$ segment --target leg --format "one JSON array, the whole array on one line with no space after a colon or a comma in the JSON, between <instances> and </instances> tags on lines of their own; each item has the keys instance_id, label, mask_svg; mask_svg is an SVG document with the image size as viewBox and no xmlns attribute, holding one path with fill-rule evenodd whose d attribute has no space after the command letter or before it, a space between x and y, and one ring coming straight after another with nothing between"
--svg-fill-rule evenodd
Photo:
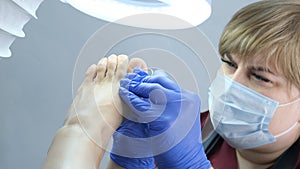
<instances>
[{"instance_id":1,"label":"leg","mask_svg":"<svg viewBox=\"0 0 300 169\"><path fill-rule=\"evenodd\" d=\"M86 73L86 77L78 91L77 95L72 104L66 117L65 124L57 133L53 141L44 164L43 169L52 168L98 168L104 153L104 149L106 146L109 139L117 127L121 124L122 120L121 112L126 110L126 106L122 103L118 93L119 81L127 71L128 63L128 57L123 55L119 56L112 55L110 57L101 59L97 65L90 66Z\"/></svg>"}]
</instances>

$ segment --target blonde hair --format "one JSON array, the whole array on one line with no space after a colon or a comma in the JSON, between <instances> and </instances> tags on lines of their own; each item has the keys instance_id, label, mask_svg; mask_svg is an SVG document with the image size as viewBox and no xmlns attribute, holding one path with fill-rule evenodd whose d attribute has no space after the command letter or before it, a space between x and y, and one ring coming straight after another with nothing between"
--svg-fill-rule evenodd
<instances>
[{"instance_id":1,"label":"blonde hair","mask_svg":"<svg viewBox=\"0 0 300 169\"><path fill-rule=\"evenodd\" d=\"M252 58L264 56L266 60L266 64L274 64L276 71L282 73L289 83L296 85L300 90L300 0L263 0L246 6L235 14L225 28L219 43L219 53L223 56L227 53L232 53L244 60L254 59Z\"/></svg>"}]
</instances>

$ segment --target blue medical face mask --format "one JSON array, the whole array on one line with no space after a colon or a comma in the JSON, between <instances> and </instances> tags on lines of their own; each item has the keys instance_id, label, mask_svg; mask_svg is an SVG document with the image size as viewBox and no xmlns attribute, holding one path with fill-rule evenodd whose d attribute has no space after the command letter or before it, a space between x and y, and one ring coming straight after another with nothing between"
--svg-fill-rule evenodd
<instances>
[{"instance_id":1,"label":"blue medical face mask","mask_svg":"<svg viewBox=\"0 0 300 169\"><path fill-rule=\"evenodd\" d=\"M211 120L215 130L226 140L228 144L235 148L242 149L247 149L256 147L275 142L277 137L279 137L287 133L297 126L298 122L296 120L295 124L285 131L275 136L274 136L269 132L268 127L273 116L277 108L287 106L300 100L299 98L289 103L279 105L279 103L239 83L234 81L219 71L216 78L212 83L209 92L209 107Z\"/></svg>"}]
</instances>

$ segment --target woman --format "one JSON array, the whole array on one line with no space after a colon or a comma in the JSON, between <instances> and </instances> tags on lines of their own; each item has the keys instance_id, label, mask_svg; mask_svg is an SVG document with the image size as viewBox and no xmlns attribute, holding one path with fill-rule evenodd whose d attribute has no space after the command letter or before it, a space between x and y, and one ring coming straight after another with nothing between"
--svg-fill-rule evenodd
<instances>
[{"instance_id":1,"label":"woman","mask_svg":"<svg viewBox=\"0 0 300 169\"><path fill-rule=\"evenodd\" d=\"M218 158L231 156L234 161L232 165L224 168L258 168L267 168L276 164L280 158L284 158L284 152L287 152L294 144L298 144L300 136L300 74L300 1L292 0L269 0L255 3L246 7L235 14L226 27L220 40L219 47L222 62L221 71L228 77L234 81L252 90L251 93L256 92L280 103L275 110L273 115L255 115L258 113L267 113L267 111L261 111L259 107L266 108L271 107L257 98L254 102L248 98L244 98L243 94L248 93L240 91L238 100L229 98L228 101L236 101L238 106L246 111L252 112L254 116L246 117L247 113L243 113L237 109L233 110L241 116L237 121L247 121L248 124L239 125L235 124L226 125L227 119L224 118L222 127L218 126L218 118L214 114L218 107L213 102L210 109L213 124L217 131L235 150L236 157L224 153L218 157L218 153L209 156L213 164L217 169ZM259 117L270 118L270 122L264 121L266 127L256 126L250 123L250 121L243 118L254 118ZM264 131L257 135L261 139L255 139L247 134L235 129L240 128L247 127L244 132L250 132L254 135L254 129L258 131L257 127ZM299 145L296 151L292 156L299 156ZM228 112L223 116L232 116L232 112ZM221 148L227 149L224 142ZM261 125L259 121L251 121ZM300 168L299 159L298 164L296 168ZM234 96L236 95L231 93L228 95ZM233 88L232 90L237 89L242 90L238 88Z\"/></svg>"}]
</instances>

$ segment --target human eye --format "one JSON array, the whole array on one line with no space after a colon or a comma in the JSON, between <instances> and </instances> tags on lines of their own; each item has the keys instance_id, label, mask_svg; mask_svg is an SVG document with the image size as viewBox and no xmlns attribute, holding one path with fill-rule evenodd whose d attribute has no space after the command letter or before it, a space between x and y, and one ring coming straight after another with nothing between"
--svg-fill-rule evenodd
<instances>
[{"instance_id":1,"label":"human eye","mask_svg":"<svg viewBox=\"0 0 300 169\"><path fill-rule=\"evenodd\" d=\"M221 58L221 61L226 64L226 66L230 67L231 68L237 69L238 66L236 64L231 61L227 60L223 58Z\"/></svg>"},{"instance_id":2,"label":"human eye","mask_svg":"<svg viewBox=\"0 0 300 169\"><path fill-rule=\"evenodd\" d=\"M267 78L266 78L263 76L253 72L252 75L255 79L255 80L265 83L272 83L272 81Z\"/></svg>"}]
</instances>

